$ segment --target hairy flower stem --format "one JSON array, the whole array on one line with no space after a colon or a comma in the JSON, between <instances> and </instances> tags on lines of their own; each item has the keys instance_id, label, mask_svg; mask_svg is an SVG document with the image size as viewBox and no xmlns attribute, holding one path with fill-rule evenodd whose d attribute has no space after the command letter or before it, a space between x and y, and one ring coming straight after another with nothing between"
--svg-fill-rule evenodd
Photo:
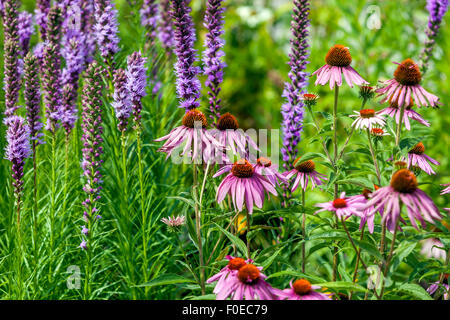
<instances>
[{"instance_id":1,"label":"hairy flower stem","mask_svg":"<svg viewBox=\"0 0 450 320\"><path fill-rule=\"evenodd\" d=\"M369 145L369 147L373 161L376 170L377 180L378 178L378 183L381 187L381 176L377 160L376 155L376 153L372 143L372 141L369 128L367 128L367 133Z\"/></svg>"},{"instance_id":2,"label":"hairy flower stem","mask_svg":"<svg viewBox=\"0 0 450 320\"><path fill-rule=\"evenodd\" d=\"M405 108L405 104L403 104L400 110L400 114L399 123L397 126L395 141L395 146L397 147L399 146L401 130L404 114Z\"/></svg>"},{"instance_id":3,"label":"hairy flower stem","mask_svg":"<svg viewBox=\"0 0 450 320\"><path fill-rule=\"evenodd\" d=\"M333 119L334 141L334 168L336 177L338 173L337 166L338 149L337 134L337 110L339 90L339 86L336 86L335 89L334 103L333 112ZM338 247L334 245L333 255L332 282L336 281L337 277L338 253ZM338 195L338 185L335 181L334 186L334 199L337 199ZM335 220L335 229L339 228L338 227L338 219L336 215Z\"/></svg>"},{"instance_id":4,"label":"hairy flower stem","mask_svg":"<svg viewBox=\"0 0 450 320\"><path fill-rule=\"evenodd\" d=\"M302 224L302 234L303 238L302 249L302 272L305 273L306 257L306 215L305 196L305 191L302 187L302 205L303 209Z\"/></svg>"},{"instance_id":5,"label":"hairy flower stem","mask_svg":"<svg viewBox=\"0 0 450 320\"><path fill-rule=\"evenodd\" d=\"M200 283L202 295L205 295L206 292L205 287L205 274L204 265L203 252L201 232L201 220L200 211L197 200L198 199L194 199L195 203L195 208L194 206L195 211L196 229L199 254L200 278ZM198 177L197 166L194 162L193 167L193 189L195 195L198 189Z\"/></svg>"},{"instance_id":6,"label":"hairy flower stem","mask_svg":"<svg viewBox=\"0 0 450 320\"><path fill-rule=\"evenodd\" d=\"M397 219L395 226L395 227L392 240L390 249L385 265L383 273L383 281L381 291L379 296L378 297L378 298L380 301L383 297L384 292L385 288L385 278L389 270L389 268L393 254L394 251L396 238L399 224L400 219Z\"/></svg>"},{"instance_id":7,"label":"hairy flower stem","mask_svg":"<svg viewBox=\"0 0 450 320\"><path fill-rule=\"evenodd\" d=\"M32 140L32 144L33 178L33 211L32 218L33 220L32 239L34 251L34 267L37 271L38 263L38 245L37 236L38 238L37 231L38 230L37 223L38 211L37 188L37 165L36 144L36 140ZM37 288L37 284L38 278L34 277L35 288Z\"/></svg>"},{"instance_id":8,"label":"hairy flower stem","mask_svg":"<svg viewBox=\"0 0 450 320\"><path fill-rule=\"evenodd\" d=\"M323 138L320 134L320 128L318 123L311 108L311 106L307 106L307 109L309 112L313 121L313 123L319 135L320 141L321 139L322 146L327 157L333 167L335 166L334 161L330 155Z\"/></svg>"}]
</instances>

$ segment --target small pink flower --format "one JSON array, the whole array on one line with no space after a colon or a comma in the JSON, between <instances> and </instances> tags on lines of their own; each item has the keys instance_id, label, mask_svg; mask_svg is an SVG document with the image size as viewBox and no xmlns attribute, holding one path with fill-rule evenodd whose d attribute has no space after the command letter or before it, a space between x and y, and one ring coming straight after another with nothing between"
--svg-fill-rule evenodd
<instances>
[{"instance_id":1,"label":"small pink flower","mask_svg":"<svg viewBox=\"0 0 450 320\"><path fill-rule=\"evenodd\" d=\"M331 300L331 294L321 293L314 290L322 288L316 285L312 285L308 280L304 279L299 279L294 282L291 279L290 284L290 288L282 290L276 290L277 294L281 300Z\"/></svg>"},{"instance_id":2,"label":"small pink flower","mask_svg":"<svg viewBox=\"0 0 450 320\"><path fill-rule=\"evenodd\" d=\"M445 261L446 257L446 251L444 246L442 242L437 238L429 238L422 241L422 245L421 254L422 254L428 258L432 258L439 259Z\"/></svg>"},{"instance_id":3,"label":"small pink flower","mask_svg":"<svg viewBox=\"0 0 450 320\"><path fill-rule=\"evenodd\" d=\"M404 109L404 113L403 117L402 122L407 130L411 130L411 127L409 119L415 120L416 121L425 126L429 127L430 123L423 118L422 118L420 114L413 110L412 111L412 106L408 106ZM400 117L401 111L396 104L392 104L388 107L378 112L379 115L386 115L396 120L397 126L400 122Z\"/></svg>"},{"instance_id":4,"label":"small pink flower","mask_svg":"<svg viewBox=\"0 0 450 320\"><path fill-rule=\"evenodd\" d=\"M350 115L350 117L356 117L355 121L351 124L356 128L354 129L370 129L375 125L383 126L385 125L385 121L383 117L377 113L372 109L365 109L358 111L354 111L355 115Z\"/></svg>"},{"instance_id":5,"label":"small pink flower","mask_svg":"<svg viewBox=\"0 0 450 320\"><path fill-rule=\"evenodd\" d=\"M341 45L335 45L330 49L325 58L326 64L312 74L318 76L315 85L324 85L329 82L330 89L333 89L335 85L340 86L342 85L342 75L344 76L345 80L350 87L353 87L353 84L359 85L368 84L358 73L357 71L350 66L352 59L348 48Z\"/></svg>"},{"instance_id":6,"label":"small pink flower","mask_svg":"<svg viewBox=\"0 0 450 320\"><path fill-rule=\"evenodd\" d=\"M174 217L162 218L161 221L167 225L171 227L177 227L181 226L185 224L185 216L176 216L178 217Z\"/></svg>"},{"instance_id":7,"label":"small pink flower","mask_svg":"<svg viewBox=\"0 0 450 320\"><path fill-rule=\"evenodd\" d=\"M227 280L228 282L232 277L236 275L239 269L244 266L248 263L252 263L254 260L245 260L241 258L235 257L229 255L225 258L229 260L229 263L216 274L211 277L207 280L207 283L217 282L217 283L212 293L218 294L227 284Z\"/></svg>"},{"instance_id":8,"label":"small pink flower","mask_svg":"<svg viewBox=\"0 0 450 320\"><path fill-rule=\"evenodd\" d=\"M381 101L382 104L387 101L392 102L396 102L400 109L403 105L407 106L412 105L413 102L420 107L427 106L437 107L439 98L436 96L426 91L420 84L422 76L418 66L412 59L407 59L400 63L393 62L398 65L398 66L394 73L394 78L389 80L384 83L385 86L375 91L381 95L386 95Z\"/></svg>"},{"instance_id":9,"label":"small pink flower","mask_svg":"<svg viewBox=\"0 0 450 320\"><path fill-rule=\"evenodd\" d=\"M434 159L430 157L424 153L425 149L425 148L422 142L420 142L412 148L408 153L407 167L410 168L417 166L422 170L428 174L430 175L435 173L431 166L428 162L430 162L436 165L440 165L440 163Z\"/></svg>"},{"instance_id":10,"label":"small pink flower","mask_svg":"<svg viewBox=\"0 0 450 320\"><path fill-rule=\"evenodd\" d=\"M276 167L269 158L261 157L259 158L258 158L255 167L254 165L255 172L267 178L273 185L285 183L287 182L287 180L283 174L278 171Z\"/></svg>"},{"instance_id":11,"label":"small pink flower","mask_svg":"<svg viewBox=\"0 0 450 320\"><path fill-rule=\"evenodd\" d=\"M364 198L359 196L345 197L345 191L339 196L341 197L332 201L324 203L319 203L315 205L318 207L323 208L315 212L315 214L320 212L325 211L335 212L338 218L342 218L347 219L351 216L360 216L360 212L364 209L366 201Z\"/></svg>"},{"instance_id":12,"label":"small pink flower","mask_svg":"<svg viewBox=\"0 0 450 320\"><path fill-rule=\"evenodd\" d=\"M284 173L286 179L290 179L296 175L291 191L294 192L298 188L299 184L305 192L309 181L311 182L311 189L313 189L317 186L322 184L322 182L327 180L326 176L319 173L315 170L315 163L311 160L301 162L299 157L294 163L294 169Z\"/></svg>"}]
</instances>

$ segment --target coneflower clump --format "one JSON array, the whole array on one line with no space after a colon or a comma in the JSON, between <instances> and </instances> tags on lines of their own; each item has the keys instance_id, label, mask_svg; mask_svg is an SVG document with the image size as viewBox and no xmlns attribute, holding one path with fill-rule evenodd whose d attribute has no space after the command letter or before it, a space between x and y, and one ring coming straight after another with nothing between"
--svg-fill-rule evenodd
<instances>
[{"instance_id":1,"label":"coneflower clump","mask_svg":"<svg viewBox=\"0 0 450 320\"><path fill-rule=\"evenodd\" d=\"M283 104L281 112L283 117L282 125L283 141L283 146L281 150L285 169L291 168L291 160L295 159L297 152L297 146L300 140L300 135L303 129L303 122L304 106L300 96L307 84L308 75L305 71L309 55L307 38L309 34L308 29L310 23L309 16L309 1L305 0L294 0L294 11L292 15L291 30L293 36L291 40L291 51L289 64L291 68L289 75L290 82L286 82L283 95L287 101Z\"/></svg>"},{"instance_id":2,"label":"coneflower clump","mask_svg":"<svg viewBox=\"0 0 450 320\"><path fill-rule=\"evenodd\" d=\"M222 5L223 0L208 0L204 25L208 31L205 42L205 50L203 54L204 72L207 77L204 84L208 87L209 103L210 112L212 113L211 118L220 118L221 101L218 97L221 90L221 84L223 81L223 70L226 65L223 61L224 52L222 49L225 43L221 36L224 32L223 27L224 21L223 14L225 9Z\"/></svg>"},{"instance_id":3,"label":"coneflower clump","mask_svg":"<svg viewBox=\"0 0 450 320\"><path fill-rule=\"evenodd\" d=\"M173 0L171 13L174 20L175 32L175 52L177 57L177 61L175 65L175 69L177 76L177 91L180 102L180 107L188 111L196 108L200 105L199 101L201 84L197 77L200 72L200 68L194 65L197 60L196 51L194 48L194 43L196 39L193 21L190 15L191 9L189 6L190 0Z\"/></svg>"},{"instance_id":4,"label":"coneflower clump","mask_svg":"<svg viewBox=\"0 0 450 320\"><path fill-rule=\"evenodd\" d=\"M5 158L12 163L12 176L13 180L12 184L14 188L14 193L16 197L18 206L20 205L20 200L24 182L22 180L24 173L23 171L24 167L25 159L29 157L31 153L30 146L30 133L29 128L22 117L18 116L10 116L5 119L4 123L7 127L7 131L6 135L7 145L5 149ZM17 211L20 211L19 207Z\"/></svg>"},{"instance_id":5,"label":"coneflower clump","mask_svg":"<svg viewBox=\"0 0 450 320\"><path fill-rule=\"evenodd\" d=\"M37 59L30 51L24 59L24 95L27 119L30 131L30 140L40 144L44 142L40 138L44 135L41 131L43 125L41 121L40 110L40 103L41 99L39 77L39 65Z\"/></svg>"},{"instance_id":6,"label":"coneflower clump","mask_svg":"<svg viewBox=\"0 0 450 320\"><path fill-rule=\"evenodd\" d=\"M21 84L19 66L18 61L18 57L20 53L18 43L13 39L9 38L5 40L4 51L4 81L5 103L5 116L9 116L13 115L18 108L17 103L19 96L19 92Z\"/></svg>"},{"instance_id":7,"label":"coneflower clump","mask_svg":"<svg viewBox=\"0 0 450 320\"><path fill-rule=\"evenodd\" d=\"M139 126L140 128L140 123L142 107L142 97L146 96L146 92L147 78L146 73L147 69L145 65L147 58L142 57L141 52L135 52L127 58L127 68L126 72L127 80L126 87L129 92L132 104L133 114L135 124L134 126L136 130Z\"/></svg>"},{"instance_id":8,"label":"coneflower clump","mask_svg":"<svg viewBox=\"0 0 450 320\"><path fill-rule=\"evenodd\" d=\"M87 222L91 221L92 216L99 217L97 203L100 198L102 180L101 168L103 161L101 157L103 153L102 141L103 143L102 135L103 131L101 114L102 112L102 92L101 69L94 60L89 66L84 77L85 84L82 95L82 104L83 108L82 115L82 125L83 133L82 137L83 147L82 151L83 155L82 166L83 172L86 182L83 188L87 195L86 200L82 203L85 208L84 217Z\"/></svg>"},{"instance_id":9,"label":"coneflower clump","mask_svg":"<svg viewBox=\"0 0 450 320\"><path fill-rule=\"evenodd\" d=\"M95 19L96 23L94 27L94 31L96 35L97 46L100 51L102 57L106 60L111 60L115 53L119 51L119 47L118 28L117 15L118 13L113 4L110 0L95 0Z\"/></svg>"},{"instance_id":10,"label":"coneflower clump","mask_svg":"<svg viewBox=\"0 0 450 320\"><path fill-rule=\"evenodd\" d=\"M115 111L115 115L119 121L118 126L119 131L123 132L126 131L128 124L128 119L132 111L131 103L130 94L126 86L127 82L127 77L123 69L117 69L114 74L113 79L114 88L113 101L112 105Z\"/></svg>"}]
</instances>

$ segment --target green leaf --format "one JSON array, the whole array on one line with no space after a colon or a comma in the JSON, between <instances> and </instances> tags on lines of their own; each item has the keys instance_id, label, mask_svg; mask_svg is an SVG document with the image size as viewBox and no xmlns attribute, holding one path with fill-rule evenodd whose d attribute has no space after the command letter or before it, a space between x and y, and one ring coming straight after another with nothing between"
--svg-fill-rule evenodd
<instances>
[{"instance_id":1,"label":"green leaf","mask_svg":"<svg viewBox=\"0 0 450 320\"><path fill-rule=\"evenodd\" d=\"M236 245L236 247L240 250L243 255L246 255L247 253L247 248L245 243L240 239L221 227L219 225L215 224L229 239L232 243Z\"/></svg>"},{"instance_id":2,"label":"green leaf","mask_svg":"<svg viewBox=\"0 0 450 320\"><path fill-rule=\"evenodd\" d=\"M282 277L287 276L292 276L296 278L304 278L312 282L312 284L318 284L323 285L321 284L325 281L322 278L302 273L303 272L292 270L286 270L275 273L274 273L268 276L268 280L270 278Z\"/></svg>"},{"instance_id":3,"label":"green leaf","mask_svg":"<svg viewBox=\"0 0 450 320\"><path fill-rule=\"evenodd\" d=\"M208 295L196 296L195 296L189 299L190 300L216 300L216 295L214 294L206 294Z\"/></svg>"},{"instance_id":4,"label":"green leaf","mask_svg":"<svg viewBox=\"0 0 450 320\"><path fill-rule=\"evenodd\" d=\"M175 274L162 274L162 275L146 283L139 285L135 286L138 287L150 287L164 285L172 284L191 283L195 283L195 281L191 279Z\"/></svg>"},{"instance_id":5,"label":"green leaf","mask_svg":"<svg viewBox=\"0 0 450 320\"><path fill-rule=\"evenodd\" d=\"M417 245L416 241L412 243L410 242L401 242L400 244L394 252L394 258L391 265L391 272L394 272L400 264L405 258L411 254Z\"/></svg>"},{"instance_id":6,"label":"green leaf","mask_svg":"<svg viewBox=\"0 0 450 320\"><path fill-rule=\"evenodd\" d=\"M308 240L326 239L333 240L338 240L347 239L347 236L345 232L343 231L324 231L326 232L318 233L314 234L309 237Z\"/></svg>"},{"instance_id":7,"label":"green leaf","mask_svg":"<svg viewBox=\"0 0 450 320\"><path fill-rule=\"evenodd\" d=\"M353 239L354 243L363 250L370 254L370 255L374 256L379 260L383 260L383 259L377 247L370 243L364 240L362 241L356 240L358 239Z\"/></svg>"},{"instance_id":8,"label":"green leaf","mask_svg":"<svg viewBox=\"0 0 450 320\"><path fill-rule=\"evenodd\" d=\"M299 161L302 162L316 158L320 158L319 157L324 159L327 160L327 159L323 154L319 153L308 152L302 155Z\"/></svg>"},{"instance_id":9,"label":"green leaf","mask_svg":"<svg viewBox=\"0 0 450 320\"><path fill-rule=\"evenodd\" d=\"M425 289L424 289L420 286L416 284L404 284L397 288L398 292L399 291L407 293L419 299L424 300L433 300L431 296L427 293Z\"/></svg>"},{"instance_id":10,"label":"green leaf","mask_svg":"<svg viewBox=\"0 0 450 320\"><path fill-rule=\"evenodd\" d=\"M363 178L361 178L357 177L359 178L342 179L335 182L338 184L344 185L348 184L352 184L358 186L362 188L366 188L370 190L373 189L373 184L370 180Z\"/></svg>"},{"instance_id":11,"label":"green leaf","mask_svg":"<svg viewBox=\"0 0 450 320\"><path fill-rule=\"evenodd\" d=\"M362 286L352 282L344 281L339 281L335 282L325 282L318 284L323 288L331 289L336 290L343 290L356 291L365 292L367 288L362 287Z\"/></svg>"},{"instance_id":12,"label":"green leaf","mask_svg":"<svg viewBox=\"0 0 450 320\"><path fill-rule=\"evenodd\" d=\"M272 264L274 260L279 254L284 247L281 247L273 254L268 258L266 258L265 257L264 262L260 263L263 268L266 269Z\"/></svg>"},{"instance_id":13,"label":"green leaf","mask_svg":"<svg viewBox=\"0 0 450 320\"><path fill-rule=\"evenodd\" d=\"M195 208L195 204L193 200L189 199L179 196L171 196L167 197L169 199L173 199L180 200L184 202L193 208Z\"/></svg>"}]
</instances>

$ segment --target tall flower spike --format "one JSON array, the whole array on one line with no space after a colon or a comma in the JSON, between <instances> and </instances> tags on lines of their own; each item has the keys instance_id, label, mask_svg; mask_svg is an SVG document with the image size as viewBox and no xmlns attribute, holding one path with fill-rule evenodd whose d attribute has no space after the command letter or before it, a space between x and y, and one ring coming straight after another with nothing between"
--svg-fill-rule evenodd
<instances>
[{"instance_id":1,"label":"tall flower spike","mask_svg":"<svg viewBox=\"0 0 450 320\"><path fill-rule=\"evenodd\" d=\"M126 87L129 92L132 104L135 126L134 124L135 129L140 127L141 118L142 102L142 97L146 96L146 92L147 78L146 73L147 69L145 65L147 58L142 57L141 52L135 52L127 57L127 69L126 73L127 79Z\"/></svg>"},{"instance_id":2,"label":"tall flower spike","mask_svg":"<svg viewBox=\"0 0 450 320\"><path fill-rule=\"evenodd\" d=\"M25 12L20 12L19 16L18 17L18 28L19 44L21 51L21 55L24 57L28 53L29 49L30 38L34 31L33 16L31 13Z\"/></svg>"},{"instance_id":3,"label":"tall flower spike","mask_svg":"<svg viewBox=\"0 0 450 320\"><path fill-rule=\"evenodd\" d=\"M158 28L158 36L162 46L170 56L171 52L172 54L174 43L174 36L173 23L172 18L170 12L170 0L161 0L160 5L161 7L159 11L160 12L160 16Z\"/></svg>"},{"instance_id":4,"label":"tall flower spike","mask_svg":"<svg viewBox=\"0 0 450 320\"><path fill-rule=\"evenodd\" d=\"M5 150L5 158L12 163L12 173L14 192L19 205L20 203L20 199L23 188L23 170L25 161L30 155L29 127L28 126L23 118L19 116L10 116L3 121L7 127L6 137L7 143Z\"/></svg>"},{"instance_id":5,"label":"tall flower spike","mask_svg":"<svg viewBox=\"0 0 450 320\"><path fill-rule=\"evenodd\" d=\"M97 45L100 51L101 55L105 60L110 62L113 57L115 53L119 51L118 25L117 18L118 12L115 8L114 4L109 0L94 0L95 6L95 19L96 23L94 27L94 31L96 36Z\"/></svg>"},{"instance_id":6,"label":"tall flower spike","mask_svg":"<svg viewBox=\"0 0 450 320\"><path fill-rule=\"evenodd\" d=\"M19 15L18 10L20 6L20 1L14 0L7 0L3 1L4 9L3 24L4 28L4 39L5 43L8 39L12 39L17 42L19 38L18 32L19 28L18 29L19 24L18 15Z\"/></svg>"},{"instance_id":7,"label":"tall flower spike","mask_svg":"<svg viewBox=\"0 0 450 320\"><path fill-rule=\"evenodd\" d=\"M127 82L127 77L123 69L116 69L114 75L113 81L114 87L113 101L112 105L115 111L116 116L119 121L118 126L119 131L123 132L127 129L128 119L132 111L131 104L130 94L126 86Z\"/></svg>"},{"instance_id":8,"label":"tall flower spike","mask_svg":"<svg viewBox=\"0 0 450 320\"><path fill-rule=\"evenodd\" d=\"M20 107L16 105L19 97L19 92L21 84L19 66L18 60L19 52L18 42L8 37L5 42L4 49L4 81L5 103L5 116L11 116Z\"/></svg>"},{"instance_id":9,"label":"tall flower spike","mask_svg":"<svg viewBox=\"0 0 450 320\"><path fill-rule=\"evenodd\" d=\"M38 144L42 144L44 142L40 139L44 134L40 132L43 126L41 122L40 109L41 96L39 78L39 66L37 58L30 51L24 60L24 87L25 85L24 94L27 120L30 131L30 140Z\"/></svg>"},{"instance_id":10,"label":"tall flower spike","mask_svg":"<svg viewBox=\"0 0 450 320\"><path fill-rule=\"evenodd\" d=\"M144 0L141 9L140 8L141 22L142 26L144 26L146 30L146 51L153 48L155 40L157 36L157 25L158 7L158 3L154 0Z\"/></svg>"},{"instance_id":11,"label":"tall flower spike","mask_svg":"<svg viewBox=\"0 0 450 320\"><path fill-rule=\"evenodd\" d=\"M175 32L175 52L177 57L177 61L175 65L175 69L177 77L177 91L180 102L179 108L185 108L186 112L196 108L200 105L199 101L201 84L197 77L200 72L200 68L193 65L198 59L194 47L194 43L196 39L193 21L190 15L191 9L189 6L190 0L172 0L172 8L171 13L174 20Z\"/></svg>"},{"instance_id":12,"label":"tall flower spike","mask_svg":"<svg viewBox=\"0 0 450 320\"><path fill-rule=\"evenodd\" d=\"M35 14L36 24L38 25L41 36L42 41L45 41L47 38L47 16L49 12L51 5L51 0L36 0L36 5Z\"/></svg>"},{"instance_id":13,"label":"tall flower spike","mask_svg":"<svg viewBox=\"0 0 450 320\"><path fill-rule=\"evenodd\" d=\"M94 30L94 5L92 0L79 0L79 5L81 14L80 17L80 26L81 31L85 37L86 60L85 63L87 64L92 62L96 46L96 36Z\"/></svg>"},{"instance_id":14,"label":"tall flower spike","mask_svg":"<svg viewBox=\"0 0 450 320\"><path fill-rule=\"evenodd\" d=\"M61 72L60 40L61 18L61 12L59 7L52 7L50 10L47 18L48 22L46 33L47 37L47 41L44 47L42 66L42 84L44 91L44 103L46 107L47 121L46 126L46 130L54 133L58 127L58 122L63 114L61 109L62 97Z\"/></svg>"},{"instance_id":15,"label":"tall flower spike","mask_svg":"<svg viewBox=\"0 0 450 320\"><path fill-rule=\"evenodd\" d=\"M309 55L307 38L309 34L308 28L310 23L309 16L309 1L305 0L294 0L294 6L291 25L292 39L290 40L291 46L291 52L289 55L290 60L289 63L291 69L289 73L290 82L286 82L283 95L286 99L281 111L283 118L282 124L283 142L283 146L281 150L285 169L292 169L292 162L295 158L297 153L297 147L303 127L303 122L304 106L300 97L307 85L307 79L309 75L305 71Z\"/></svg>"},{"instance_id":16,"label":"tall flower spike","mask_svg":"<svg viewBox=\"0 0 450 320\"><path fill-rule=\"evenodd\" d=\"M86 222L90 222L94 215L99 219L98 213L99 209L97 203L100 198L102 179L101 169L103 161L101 157L103 153L103 149L102 145L103 141L102 136L103 132L102 121L102 92L101 69L95 61L88 66L84 76L84 86L82 96L82 125L83 133L82 137L83 147L82 151L83 159L81 164L86 182L83 188L87 195L86 200L82 203L85 209L84 214L84 218Z\"/></svg>"},{"instance_id":17,"label":"tall flower spike","mask_svg":"<svg viewBox=\"0 0 450 320\"><path fill-rule=\"evenodd\" d=\"M224 52L222 49L225 43L221 36L224 32L223 28L224 20L223 16L225 9L222 5L223 0L208 0L207 5L204 22L204 25L208 31L205 42L205 50L203 54L204 72L207 77L205 84L209 89L208 91L209 99L209 107L212 114L210 116L212 120L220 118L221 101L218 97L221 90L221 84L223 80L223 69L227 66L223 61Z\"/></svg>"},{"instance_id":18,"label":"tall flower spike","mask_svg":"<svg viewBox=\"0 0 450 320\"><path fill-rule=\"evenodd\" d=\"M423 73L427 72L429 59L431 58L433 50L435 45L435 41L439 31L442 20L448 8L449 3L448 0L427 0L427 9L429 13L428 26L426 31L427 37L424 48L421 54L420 61L421 59L421 72Z\"/></svg>"}]
</instances>

